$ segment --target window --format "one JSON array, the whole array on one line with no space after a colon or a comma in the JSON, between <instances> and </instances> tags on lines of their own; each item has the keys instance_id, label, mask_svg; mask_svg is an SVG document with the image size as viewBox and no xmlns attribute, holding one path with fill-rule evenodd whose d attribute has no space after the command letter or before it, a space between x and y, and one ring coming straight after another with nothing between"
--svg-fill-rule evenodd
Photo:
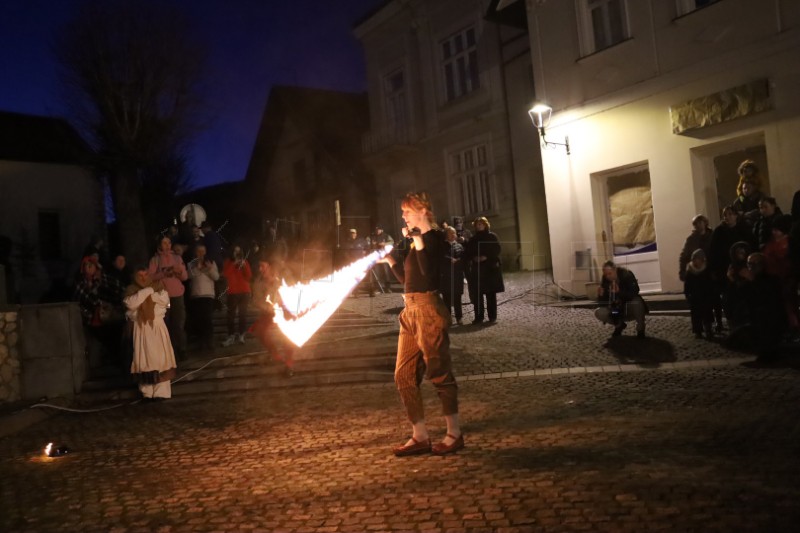
<instances>
[{"instance_id":1,"label":"window","mask_svg":"<svg viewBox=\"0 0 800 533\"><path fill-rule=\"evenodd\" d=\"M582 55L588 55L614 45L628 38L627 19L625 5L625 0L578 0L578 9L581 34Z\"/></svg>"},{"instance_id":2,"label":"window","mask_svg":"<svg viewBox=\"0 0 800 533\"><path fill-rule=\"evenodd\" d=\"M649 169L648 165L643 165L632 168L614 172L607 176L607 202L609 213L614 257L643 253L657 250Z\"/></svg>"},{"instance_id":3,"label":"window","mask_svg":"<svg viewBox=\"0 0 800 533\"><path fill-rule=\"evenodd\" d=\"M454 182L454 188L458 196L458 210L466 215L474 215L492 210L496 207L491 177L490 167L487 155L487 147L484 143L464 150L455 152L450 155L451 177Z\"/></svg>"},{"instance_id":4,"label":"window","mask_svg":"<svg viewBox=\"0 0 800 533\"><path fill-rule=\"evenodd\" d=\"M478 89L479 85L479 77L477 57L477 48L476 35L474 27L470 27L446 39L441 43L442 65L444 80L445 100L449 102Z\"/></svg>"},{"instance_id":5,"label":"window","mask_svg":"<svg viewBox=\"0 0 800 533\"><path fill-rule=\"evenodd\" d=\"M678 16L684 15L696 10L708 6L720 0L678 0Z\"/></svg>"},{"instance_id":6,"label":"window","mask_svg":"<svg viewBox=\"0 0 800 533\"><path fill-rule=\"evenodd\" d=\"M384 78L384 89L386 122L388 131L398 136L403 135L406 131L407 120L406 111L405 78L403 70L397 70Z\"/></svg>"},{"instance_id":7,"label":"window","mask_svg":"<svg viewBox=\"0 0 800 533\"><path fill-rule=\"evenodd\" d=\"M40 211L38 214L38 241L40 256L42 260L53 260L60 259L62 254L61 245L60 217L57 212L47 211Z\"/></svg>"}]
</instances>

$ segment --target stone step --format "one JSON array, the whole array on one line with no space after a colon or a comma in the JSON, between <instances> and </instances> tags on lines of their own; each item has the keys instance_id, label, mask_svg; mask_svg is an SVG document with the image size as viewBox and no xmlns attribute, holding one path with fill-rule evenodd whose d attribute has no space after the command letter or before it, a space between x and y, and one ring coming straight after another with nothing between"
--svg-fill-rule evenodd
<instances>
[{"instance_id":1,"label":"stone step","mask_svg":"<svg viewBox=\"0 0 800 533\"><path fill-rule=\"evenodd\" d=\"M295 353L295 374L291 379L287 378L282 364L275 364L259 342L248 334L244 344L236 343L227 347L220 346L227 333L225 313L217 311L214 316L215 350L211 353L194 351L192 338L187 349L188 358L178 362L178 376L173 386L174 396L286 386L310 386L335 383L351 383L367 381L392 382L397 340L397 325L393 322L383 322L342 309L336 311L312 338L310 342ZM81 403L139 398L138 390L128 374L119 368L107 367L93 370L93 378L84 383L80 398ZM247 323L253 323L258 317L257 312L248 312Z\"/></svg>"},{"instance_id":2,"label":"stone step","mask_svg":"<svg viewBox=\"0 0 800 533\"><path fill-rule=\"evenodd\" d=\"M338 384L359 383L391 383L393 379L393 371L363 369L344 372L311 373L295 372L294 377L287 377L282 370L262 375L247 375L239 377L218 378L179 382L174 384L172 390L173 398L189 397L202 394L264 390L288 387L309 387ZM131 401L141 398L137 387L130 383L111 389L83 391L75 400L81 405L94 405L120 401Z\"/></svg>"},{"instance_id":3,"label":"stone step","mask_svg":"<svg viewBox=\"0 0 800 533\"><path fill-rule=\"evenodd\" d=\"M377 382L392 382L396 347L396 339L389 337L337 343L322 343L302 348L295 355L294 378L286 378L283 364L273 363L269 354L264 351L242 351L181 361L178 366L178 375L173 386L173 395L181 395L286 386L310 386L336 383ZM112 369L116 374L103 376L85 382L80 397L81 403L92 403L120 399L133 399L138 397L138 391L128 375L121 374L118 369ZM239 345L240 351L248 347Z\"/></svg>"}]
</instances>

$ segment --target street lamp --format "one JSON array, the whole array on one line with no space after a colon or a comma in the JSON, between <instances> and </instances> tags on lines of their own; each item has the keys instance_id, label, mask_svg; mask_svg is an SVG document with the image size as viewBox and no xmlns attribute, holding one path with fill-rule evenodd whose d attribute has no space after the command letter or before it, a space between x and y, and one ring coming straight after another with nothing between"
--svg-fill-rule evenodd
<instances>
[{"instance_id":1,"label":"street lamp","mask_svg":"<svg viewBox=\"0 0 800 533\"><path fill-rule=\"evenodd\" d=\"M564 137L566 142L562 143L547 141L545 135L545 129L549 124L552 113L552 107L542 103L538 103L528 110L528 113L534 125L537 129L541 137L541 141L543 146L553 145L564 146L568 155L570 154L570 149L568 137Z\"/></svg>"}]
</instances>

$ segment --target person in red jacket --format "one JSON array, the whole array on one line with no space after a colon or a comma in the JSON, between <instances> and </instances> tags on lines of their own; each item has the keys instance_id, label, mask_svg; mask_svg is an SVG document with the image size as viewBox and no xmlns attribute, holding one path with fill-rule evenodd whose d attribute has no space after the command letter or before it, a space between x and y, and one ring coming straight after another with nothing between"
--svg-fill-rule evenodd
<instances>
[{"instance_id":1,"label":"person in red jacket","mask_svg":"<svg viewBox=\"0 0 800 533\"><path fill-rule=\"evenodd\" d=\"M237 341L244 345L244 334L247 328L246 315L251 293L250 282L252 278L252 273L249 263L244 256L240 246L236 245L232 249L230 257L226 258L223 265L223 274L227 281L228 286L227 295L227 322L228 338L223 342L223 346L229 346ZM236 316L238 312L238 328L236 328Z\"/></svg>"}]
</instances>

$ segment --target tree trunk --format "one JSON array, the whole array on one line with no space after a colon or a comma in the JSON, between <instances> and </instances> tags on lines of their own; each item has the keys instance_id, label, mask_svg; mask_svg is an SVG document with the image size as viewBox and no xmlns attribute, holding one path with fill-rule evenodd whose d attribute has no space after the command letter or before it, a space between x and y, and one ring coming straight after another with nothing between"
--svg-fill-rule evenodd
<instances>
[{"instance_id":1,"label":"tree trunk","mask_svg":"<svg viewBox=\"0 0 800 533\"><path fill-rule=\"evenodd\" d=\"M110 178L110 186L119 233L122 252L126 257L129 263L135 267L150 258L150 247L147 240L141 204L140 188L135 169L122 169L114 172Z\"/></svg>"}]
</instances>

